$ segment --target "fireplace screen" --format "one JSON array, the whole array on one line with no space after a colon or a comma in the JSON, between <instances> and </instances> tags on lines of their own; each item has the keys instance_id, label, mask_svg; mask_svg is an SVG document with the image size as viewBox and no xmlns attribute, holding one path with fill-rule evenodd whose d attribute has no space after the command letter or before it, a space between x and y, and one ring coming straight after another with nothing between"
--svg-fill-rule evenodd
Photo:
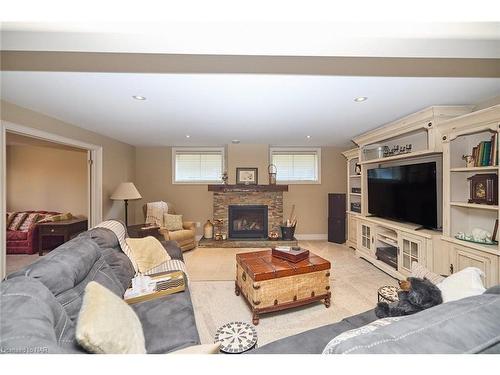
<instances>
[{"instance_id":1,"label":"fireplace screen","mask_svg":"<svg viewBox=\"0 0 500 375\"><path fill-rule=\"evenodd\" d=\"M229 205L229 219L228 223L229 231L229 238L268 238L268 207L265 205Z\"/></svg>"}]
</instances>

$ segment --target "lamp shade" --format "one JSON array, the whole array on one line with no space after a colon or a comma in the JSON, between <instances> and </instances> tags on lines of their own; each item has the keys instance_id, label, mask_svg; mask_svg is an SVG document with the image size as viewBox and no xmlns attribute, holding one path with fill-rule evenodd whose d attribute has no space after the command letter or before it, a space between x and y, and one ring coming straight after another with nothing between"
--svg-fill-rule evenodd
<instances>
[{"instance_id":1,"label":"lamp shade","mask_svg":"<svg viewBox=\"0 0 500 375\"><path fill-rule=\"evenodd\" d=\"M113 200L132 200L141 199L142 197L135 186L132 182L124 182L119 185L111 196L110 198Z\"/></svg>"}]
</instances>

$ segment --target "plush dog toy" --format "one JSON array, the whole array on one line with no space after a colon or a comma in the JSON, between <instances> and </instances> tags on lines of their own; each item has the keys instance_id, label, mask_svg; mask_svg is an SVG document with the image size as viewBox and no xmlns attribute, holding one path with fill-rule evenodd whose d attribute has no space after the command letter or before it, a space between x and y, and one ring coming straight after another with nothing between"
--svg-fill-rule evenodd
<instances>
[{"instance_id":1,"label":"plush dog toy","mask_svg":"<svg viewBox=\"0 0 500 375\"><path fill-rule=\"evenodd\" d=\"M379 302L375 309L375 313L378 318L392 317L399 316L410 315L442 303L442 297L440 289L428 280L424 279L410 277L405 281L400 281L400 285L401 291L398 292L399 301L395 304L390 305L385 302Z\"/></svg>"}]
</instances>

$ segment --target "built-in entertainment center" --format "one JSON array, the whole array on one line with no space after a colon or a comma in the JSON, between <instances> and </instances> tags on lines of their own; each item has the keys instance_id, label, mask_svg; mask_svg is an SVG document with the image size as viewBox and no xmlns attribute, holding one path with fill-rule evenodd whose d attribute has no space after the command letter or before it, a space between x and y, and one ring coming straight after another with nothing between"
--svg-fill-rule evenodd
<instances>
[{"instance_id":1,"label":"built-in entertainment center","mask_svg":"<svg viewBox=\"0 0 500 375\"><path fill-rule=\"evenodd\" d=\"M365 259L397 279L410 275L411 263L415 260L438 274L449 274L469 266L474 266L484 270L486 286L498 284L500 271L500 251L497 242L480 243L471 241L472 233L478 234L493 233L500 213L498 205L498 133L500 125L500 105L473 112L473 106L432 106L352 139L360 147L344 152L347 162L347 245L355 249L357 255Z\"/></svg>"}]
</instances>

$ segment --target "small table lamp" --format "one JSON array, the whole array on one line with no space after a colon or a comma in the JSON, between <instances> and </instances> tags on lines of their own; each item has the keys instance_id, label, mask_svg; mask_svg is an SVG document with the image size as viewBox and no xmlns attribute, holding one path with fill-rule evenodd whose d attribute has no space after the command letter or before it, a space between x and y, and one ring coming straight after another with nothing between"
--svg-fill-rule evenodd
<instances>
[{"instance_id":1,"label":"small table lamp","mask_svg":"<svg viewBox=\"0 0 500 375\"><path fill-rule=\"evenodd\" d=\"M115 200L124 200L125 204L125 223L128 227L128 200L137 200L142 198L142 197L132 182L122 182L117 188L111 196L110 199Z\"/></svg>"}]
</instances>

